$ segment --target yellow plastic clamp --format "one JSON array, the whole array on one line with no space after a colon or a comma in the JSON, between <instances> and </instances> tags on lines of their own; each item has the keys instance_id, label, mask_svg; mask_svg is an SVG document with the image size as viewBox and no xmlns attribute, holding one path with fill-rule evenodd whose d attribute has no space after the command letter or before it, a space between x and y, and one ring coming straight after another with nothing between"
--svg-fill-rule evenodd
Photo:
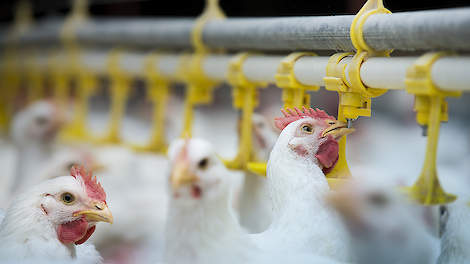
<instances>
[{"instance_id":1,"label":"yellow plastic clamp","mask_svg":"<svg viewBox=\"0 0 470 264\"><path fill-rule=\"evenodd\" d=\"M109 56L108 63L108 73L110 80L111 103L110 118L108 125L108 130L104 137L96 140L97 143L108 144L117 144L121 143L121 138L120 131L127 101L132 81L130 77L120 68L120 62L122 51L118 50L112 50Z\"/></svg>"},{"instance_id":2,"label":"yellow plastic clamp","mask_svg":"<svg viewBox=\"0 0 470 264\"><path fill-rule=\"evenodd\" d=\"M77 81L76 92L76 96L74 110L72 119L70 123L66 126L61 134L61 139L67 141L83 141L92 140L92 135L87 125L88 115L89 101L90 97L94 94L97 88L97 81L95 76L85 68L80 69L75 71L73 75Z\"/></svg>"},{"instance_id":3,"label":"yellow plastic clamp","mask_svg":"<svg viewBox=\"0 0 470 264\"><path fill-rule=\"evenodd\" d=\"M294 73L294 65L299 58L306 56L316 56L316 54L312 52L294 52L289 55L282 60L278 68L277 74L275 76L277 86L283 89L283 93L282 97L284 104L284 108L289 108L306 106L310 106L310 98L306 91L317 91L319 88L319 86L315 86L305 85L299 82L296 77Z\"/></svg>"},{"instance_id":4,"label":"yellow plastic clamp","mask_svg":"<svg viewBox=\"0 0 470 264\"><path fill-rule=\"evenodd\" d=\"M26 81L27 95L27 99L28 103L30 103L40 99L44 97L45 93L44 74L41 69L41 68L38 64L38 59L37 57L38 53L34 51L27 51L26 54L28 54L26 58L26 75L25 77Z\"/></svg>"},{"instance_id":5,"label":"yellow plastic clamp","mask_svg":"<svg viewBox=\"0 0 470 264\"><path fill-rule=\"evenodd\" d=\"M2 68L1 78L2 90L2 96L0 96L0 130L6 133L8 133L12 118L14 110L14 102L19 90L21 79L20 74L20 70L18 66L18 61L13 53L9 53L11 54L6 54L5 60L5 64Z\"/></svg>"},{"instance_id":6,"label":"yellow plastic clamp","mask_svg":"<svg viewBox=\"0 0 470 264\"><path fill-rule=\"evenodd\" d=\"M368 51L370 55L379 56L388 56L392 50L382 51L377 51L373 49L368 45L364 39L363 34L363 27L368 17L374 14L389 14L392 12L384 7L382 0L368 0L356 15L352 22L350 29L350 37L353 45L356 49L358 53L364 51Z\"/></svg>"},{"instance_id":7,"label":"yellow plastic clamp","mask_svg":"<svg viewBox=\"0 0 470 264\"><path fill-rule=\"evenodd\" d=\"M53 98L59 109L61 113L65 112L69 97L70 88L69 84L70 80L69 68L64 66L66 63L64 59L64 55L60 50L50 57L48 64L48 68L50 72L51 76L52 85L53 91Z\"/></svg>"},{"instance_id":8,"label":"yellow plastic clamp","mask_svg":"<svg viewBox=\"0 0 470 264\"><path fill-rule=\"evenodd\" d=\"M148 98L154 105L151 137L149 142L143 146L133 146L134 149L138 151L147 151L165 154L167 150L167 143L165 137L165 120L167 104L169 96L169 80L160 75L157 65L158 61L158 53L152 53L146 58L145 65L145 77L147 89L147 94Z\"/></svg>"},{"instance_id":9,"label":"yellow plastic clamp","mask_svg":"<svg viewBox=\"0 0 470 264\"><path fill-rule=\"evenodd\" d=\"M200 53L207 52L208 48L204 45L202 35L203 29L206 23L211 20L220 19L224 19L225 15L223 11L219 5L219 0L206 0L206 4L204 9L202 13L196 20L191 34L191 38L192 42L195 52Z\"/></svg>"},{"instance_id":10,"label":"yellow plastic clamp","mask_svg":"<svg viewBox=\"0 0 470 264\"><path fill-rule=\"evenodd\" d=\"M70 13L66 18L62 27L60 36L63 43L66 49L70 50L79 49L76 41L76 29L88 20L89 15L88 8L88 0L74 0L72 9Z\"/></svg>"},{"instance_id":11,"label":"yellow plastic clamp","mask_svg":"<svg viewBox=\"0 0 470 264\"><path fill-rule=\"evenodd\" d=\"M186 91L184 107L184 112L183 129L181 137L186 138L190 138L192 135L192 128L194 112L194 107L198 105L211 104L213 99L213 90L218 84L218 82L211 79L205 74L202 66L205 56L203 53L197 53L193 54L186 54L181 56L179 69L177 75L186 85Z\"/></svg>"},{"instance_id":12,"label":"yellow plastic clamp","mask_svg":"<svg viewBox=\"0 0 470 264\"><path fill-rule=\"evenodd\" d=\"M355 96L348 96L347 94L350 89L347 85L345 74L346 64L340 62L345 58L353 54L351 53L337 53L330 57L326 70L326 77L324 77L325 89L338 92L339 96L338 120L345 122L346 118L345 113L350 118L356 118L355 114L364 114L364 111L359 110L354 112L354 106L346 105L344 104L350 104L350 98ZM328 173L327 178L348 178L351 174L346 159L346 135L339 140L339 158L333 170ZM348 109L353 110L352 112L344 111L345 106Z\"/></svg>"},{"instance_id":13,"label":"yellow plastic clamp","mask_svg":"<svg viewBox=\"0 0 470 264\"><path fill-rule=\"evenodd\" d=\"M14 22L7 35L7 45L3 53L4 65L1 75L2 95L0 98L0 131L7 133L9 129L11 118L13 114L15 98L19 91L21 81L21 77L19 64L21 60L19 57L20 54L18 42L20 36L31 28L33 21L32 8L30 2L24 0L19 2L15 9L15 15Z\"/></svg>"},{"instance_id":14,"label":"yellow plastic clamp","mask_svg":"<svg viewBox=\"0 0 470 264\"><path fill-rule=\"evenodd\" d=\"M230 61L229 67L227 75L228 82L232 87L233 107L242 111L241 126L241 136L239 140L239 145L236 157L232 160L225 160L225 165L230 169L246 170L248 162L256 160L252 147L252 115L255 108L258 104L258 93L257 88L266 86L266 83L253 82L248 80L243 73L243 63L250 54L245 52L237 55Z\"/></svg>"},{"instance_id":15,"label":"yellow plastic clamp","mask_svg":"<svg viewBox=\"0 0 470 264\"><path fill-rule=\"evenodd\" d=\"M371 98L382 95L387 90L368 88L363 84L360 75L360 69L363 62L369 56L387 56L392 51L376 51L367 45L363 37L363 26L368 17L374 14L381 13L390 13L390 11L384 8L382 0L368 0L356 15L350 27L350 36L353 44L357 51L349 63L341 63L342 60L351 55L350 53L339 53L332 56L328 62L326 76L324 79L326 90L337 91L339 95L338 120L343 121L348 121L356 119L360 116L370 117L371 113ZM327 176L329 178L348 178L351 174L346 161L346 137L342 137L339 142L339 158L337 164ZM346 78L346 71L349 78Z\"/></svg>"},{"instance_id":16,"label":"yellow plastic clamp","mask_svg":"<svg viewBox=\"0 0 470 264\"><path fill-rule=\"evenodd\" d=\"M455 97L461 95L461 92L445 92L440 90L433 82L431 74L431 69L436 60L443 56L448 55L448 53L440 52L435 53L428 53L420 57L407 71L407 76L405 81L408 92L415 95L415 103L416 119L419 125L426 126L427 132L427 142L425 159L420 176L412 187L407 188L408 194L414 199L420 203L426 205L432 205L449 203L455 200L456 196L445 192L440 185L436 169L436 161L440 122L448 120L447 105L445 98L449 96Z\"/></svg>"}]
</instances>

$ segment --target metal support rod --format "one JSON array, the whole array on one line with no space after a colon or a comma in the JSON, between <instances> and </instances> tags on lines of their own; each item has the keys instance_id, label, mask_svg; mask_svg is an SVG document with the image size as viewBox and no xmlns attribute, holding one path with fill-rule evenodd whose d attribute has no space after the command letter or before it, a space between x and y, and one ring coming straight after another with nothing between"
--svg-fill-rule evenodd
<instances>
[{"instance_id":1,"label":"metal support rod","mask_svg":"<svg viewBox=\"0 0 470 264\"><path fill-rule=\"evenodd\" d=\"M354 49L350 39L350 28L354 15L340 15L338 16L323 16L272 18L228 18L223 21L209 21L203 30L203 42L208 48L234 50L295 51L324 50L349 51ZM401 12L390 14L376 14L367 19L363 28L365 41L372 48L376 50L447 50L470 51L470 8L447 9L423 11ZM135 47L145 47L155 49L191 49L191 34L195 20L187 18L175 19L132 19L114 18L106 19L102 18L92 20L77 29L77 37L79 42L91 44L112 45L121 45ZM58 42L58 37L61 21L49 19L41 23L20 38L22 43L36 45L42 43ZM0 39L0 44L5 44L6 39L3 35Z\"/></svg>"}]
</instances>

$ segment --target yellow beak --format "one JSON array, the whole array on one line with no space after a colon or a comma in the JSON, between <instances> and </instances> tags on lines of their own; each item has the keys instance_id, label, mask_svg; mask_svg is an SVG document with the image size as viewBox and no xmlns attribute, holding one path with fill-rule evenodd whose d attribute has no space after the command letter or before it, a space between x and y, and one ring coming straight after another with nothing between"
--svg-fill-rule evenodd
<instances>
[{"instance_id":1,"label":"yellow beak","mask_svg":"<svg viewBox=\"0 0 470 264\"><path fill-rule=\"evenodd\" d=\"M353 128L348 128L346 123L340 121L334 120L329 120L328 122L330 126L325 129L322 133L321 137L326 137L330 135L334 138L337 139L341 138L341 137L351 133L355 131L355 129Z\"/></svg>"},{"instance_id":2,"label":"yellow beak","mask_svg":"<svg viewBox=\"0 0 470 264\"><path fill-rule=\"evenodd\" d=\"M195 175L189 172L189 164L183 160L180 161L176 161L174 165L170 179L171 184L173 189L176 189L185 184L188 184L193 183L199 180L199 178Z\"/></svg>"},{"instance_id":3,"label":"yellow beak","mask_svg":"<svg viewBox=\"0 0 470 264\"><path fill-rule=\"evenodd\" d=\"M84 215L88 221L101 222L106 222L112 224L113 222L113 216L107 205L103 202L97 202L92 205L94 209L86 210L81 211L74 214L74 216Z\"/></svg>"}]
</instances>

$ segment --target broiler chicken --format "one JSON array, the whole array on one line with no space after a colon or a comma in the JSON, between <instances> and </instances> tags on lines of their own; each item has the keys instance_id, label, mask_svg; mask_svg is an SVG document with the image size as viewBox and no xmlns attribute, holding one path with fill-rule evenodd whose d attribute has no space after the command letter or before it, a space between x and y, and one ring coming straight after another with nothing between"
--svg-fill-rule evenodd
<instances>
[{"instance_id":1,"label":"broiler chicken","mask_svg":"<svg viewBox=\"0 0 470 264\"><path fill-rule=\"evenodd\" d=\"M17 150L16 163L16 170L14 178L10 187L10 192L14 193L23 188L34 185L41 180L37 176L37 170L41 168L50 158L54 151L54 142L57 134L63 122L62 117L57 108L52 102L46 101L40 101L32 104L20 112L14 117L12 126L11 137Z\"/></svg>"},{"instance_id":2,"label":"broiler chicken","mask_svg":"<svg viewBox=\"0 0 470 264\"><path fill-rule=\"evenodd\" d=\"M247 257L254 253L254 249L236 220L231 204L230 181L227 176L230 174L207 141L194 139L181 139L172 143L169 149L169 156L171 163L170 189L169 193L170 197L166 229L164 261L168 263L243 263L247 261Z\"/></svg>"},{"instance_id":3,"label":"broiler chicken","mask_svg":"<svg viewBox=\"0 0 470 264\"><path fill-rule=\"evenodd\" d=\"M370 177L362 177L353 180L334 193L329 196L329 202L337 209L351 236L352 242L351 247L356 263L367 264L381 263L386 264L418 263L427 264L435 263L439 252L439 242L437 238L433 237L426 227L425 219L421 213L420 205L412 204L399 194L397 187L392 184L387 184Z\"/></svg>"},{"instance_id":4,"label":"broiler chicken","mask_svg":"<svg viewBox=\"0 0 470 264\"><path fill-rule=\"evenodd\" d=\"M438 259L438 264L461 264L470 262L470 230L467 226L470 218L470 209L468 205L468 200L458 198L460 199L448 205L443 205L439 207L440 215L440 224L441 246L441 254Z\"/></svg>"},{"instance_id":5,"label":"broiler chicken","mask_svg":"<svg viewBox=\"0 0 470 264\"><path fill-rule=\"evenodd\" d=\"M335 166L339 155L337 141L340 137L354 131L321 110L308 109L304 107L302 111L298 109L283 111L284 117L276 119L276 126L282 131L270 155L267 171L267 176L273 208L273 222L265 232L252 236L258 247L265 252L288 252L309 253L341 261L350 261L348 235L344 229L336 212L326 204L324 197L331 191L324 175Z\"/></svg>"},{"instance_id":6,"label":"broiler chicken","mask_svg":"<svg viewBox=\"0 0 470 264\"><path fill-rule=\"evenodd\" d=\"M440 220L439 223L439 234L441 238L441 253L438 259L438 264L453 264L470 263L470 230L468 227L468 223L470 219L470 209L469 205L470 197L468 193L469 183L468 174L462 173L462 174L454 172L453 174L445 175L448 177L441 177L442 183L444 188L458 196L457 200L451 203L439 207Z\"/></svg>"},{"instance_id":7,"label":"broiler chicken","mask_svg":"<svg viewBox=\"0 0 470 264\"><path fill-rule=\"evenodd\" d=\"M92 245L85 243L95 230L97 222L113 222L113 217L106 203L106 195L102 187L91 174L86 172L83 168L72 168L70 176L62 176L41 183L23 192L14 199L8 209L0 226L0 261L7 263L29 262L34 263L101 263L101 258Z\"/></svg>"}]
</instances>

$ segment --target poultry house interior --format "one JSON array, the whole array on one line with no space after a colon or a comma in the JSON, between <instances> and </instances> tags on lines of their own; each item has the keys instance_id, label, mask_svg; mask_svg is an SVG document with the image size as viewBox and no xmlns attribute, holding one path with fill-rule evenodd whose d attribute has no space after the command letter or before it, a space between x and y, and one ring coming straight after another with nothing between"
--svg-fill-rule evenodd
<instances>
[{"instance_id":1,"label":"poultry house interior","mask_svg":"<svg viewBox=\"0 0 470 264\"><path fill-rule=\"evenodd\" d=\"M470 203L470 6L468 1L408 1L352 0L318 2L298 0L219 1L85 0L50 1L17 0L0 3L0 203L0 263L103 263L107 264L188 263L356 263L361 264L470 263Z\"/></svg>"}]
</instances>

